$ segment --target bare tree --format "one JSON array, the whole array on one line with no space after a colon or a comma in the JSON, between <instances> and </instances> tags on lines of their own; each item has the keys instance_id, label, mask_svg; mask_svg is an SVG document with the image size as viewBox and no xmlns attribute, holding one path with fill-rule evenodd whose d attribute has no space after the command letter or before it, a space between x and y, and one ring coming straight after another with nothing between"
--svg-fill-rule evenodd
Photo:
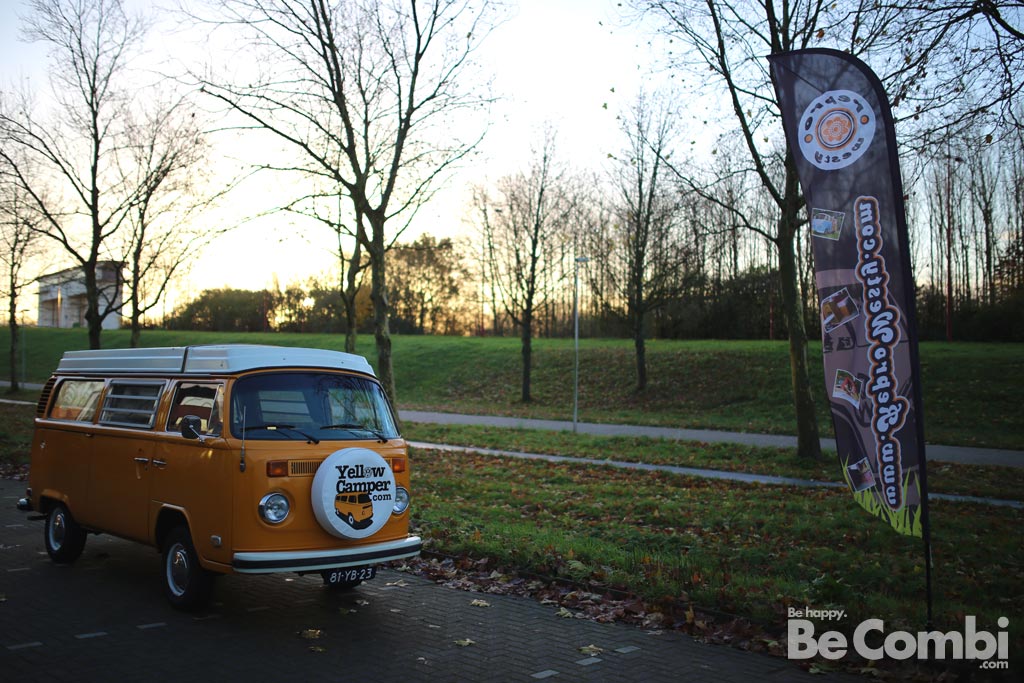
<instances>
[{"instance_id":1,"label":"bare tree","mask_svg":"<svg viewBox=\"0 0 1024 683\"><path fill-rule=\"evenodd\" d=\"M978 214L978 220L971 222L981 227L983 260L982 271L982 286L984 302L990 306L995 305L997 298L995 279L995 265L999 257L996 220L996 198L1000 177L999 167L991 149L986 149L969 160L971 171L971 196Z\"/></svg>"},{"instance_id":2,"label":"bare tree","mask_svg":"<svg viewBox=\"0 0 1024 683\"><path fill-rule=\"evenodd\" d=\"M105 257L112 238L128 220L129 210L138 199L138 191L120 165L125 116L133 97L126 80L128 66L147 28L141 18L128 16L120 0L31 0L24 34L27 39L44 42L51 48L50 75L56 109L52 117L42 117L26 94L15 105L0 109L0 157L11 166L12 175L41 218L39 231L56 241L83 270L87 303L86 316L90 348L99 348L103 320L117 305L101 296L97 283L97 263Z\"/></svg>"},{"instance_id":3,"label":"bare tree","mask_svg":"<svg viewBox=\"0 0 1024 683\"><path fill-rule=\"evenodd\" d=\"M735 218L773 243L778 254L783 309L790 336L791 375L801 455L819 457L818 431L808 381L804 327L801 312L796 241L803 202L792 159L778 154L779 115L763 55L823 45L844 50L870 61L890 93L906 132L915 131L905 139L933 145L936 137L982 124L996 126L1005 107L1014 107L1022 83L1018 2L1001 14L995 3L922 3L898 0L886 3L835 3L824 0L769 0L763 3L734 3L723 0L632 0L631 6L656 21L660 32L685 48L667 55L673 67L696 77L691 83L699 93L721 92L746 152L730 173L753 173L775 205L778 219L771 229L735 211ZM722 201L706 184L690 183L710 201ZM980 131L976 138L992 140L995 131Z\"/></svg>"},{"instance_id":4,"label":"bare tree","mask_svg":"<svg viewBox=\"0 0 1024 683\"><path fill-rule=\"evenodd\" d=\"M345 317L345 350L350 353L355 353L358 336L358 319L357 298L363 286L364 273L369 264L364 257L361 235L366 233L363 216L357 216L355 227L347 222L348 213L342 206L345 195L342 187L333 192L325 190L297 198L283 208L287 211L313 219L329 229L335 237L335 255L337 259L338 271L337 287Z\"/></svg>"},{"instance_id":5,"label":"bare tree","mask_svg":"<svg viewBox=\"0 0 1024 683\"><path fill-rule=\"evenodd\" d=\"M125 127L125 167L122 174L133 183L135 199L128 211L127 229L119 236L122 246L121 260L129 271L125 283L129 293L131 342L133 348L139 345L143 316L158 305L177 275L185 270L198 251L225 230L209 225L209 218L199 219L199 214L209 209L234 187L235 180L213 191L207 164L208 149L188 100L180 98L173 102L160 102L137 114L129 114Z\"/></svg>"},{"instance_id":6,"label":"bare tree","mask_svg":"<svg viewBox=\"0 0 1024 683\"><path fill-rule=\"evenodd\" d=\"M626 145L613 173L619 201L620 220L613 250L608 257L622 259L624 277L618 283L618 289L627 303L627 314L635 348L637 391L643 391L647 385L647 373L645 339L648 314L681 295L685 286L685 275L691 255L682 232L683 197L669 182L670 172L665 166L665 160L671 157L676 136L677 117L665 100L642 92L627 113L620 118Z\"/></svg>"},{"instance_id":7,"label":"bare tree","mask_svg":"<svg viewBox=\"0 0 1024 683\"><path fill-rule=\"evenodd\" d=\"M772 168L774 148L765 149L757 135L765 120L779 116L772 101L771 86L762 58L764 53L807 47L818 29L831 19L824 2L786 4L787 14L781 21L776 18L773 1L761 5L733 5L717 0L684 0L650 3L637 0L633 4L637 9L650 13L658 22L663 33L689 47L678 58L674 66L681 69L695 68L711 74L715 85L724 88L751 163L747 170L756 174L776 205L778 216L774 231L754 223L735 206L726 205L714 188L717 178L708 184L698 182L691 174L679 173L690 189L732 213L737 222L762 234L773 242L778 250L783 304L790 336L791 384L796 412L799 453L808 458L821 458L817 423L809 382L806 355L806 342L798 288L796 256L794 246L802 199L794 165L787 157L783 174ZM710 79L705 78L694 88L703 92Z\"/></svg>"},{"instance_id":8,"label":"bare tree","mask_svg":"<svg viewBox=\"0 0 1024 683\"><path fill-rule=\"evenodd\" d=\"M869 52L892 100L898 126L914 132L900 141L904 148L926 149L957 139L990 142L1010 135L1019 138L1024 130L1020 102L1024 81L1024 4L1018 0L940 0L922 3L915 0L884 0L878 4L848 11L852 23L848 48L855 52ZM884 32L870 31L877 17L889 18L878 24Z\"/></svg>"},{"instance_id":9,"label":"bare tree","mask_svg":"<svg viewBox=\"0 0 1024 683\"><path fill-rule=\"evenodd\" d=\"M557 260L557 248L560 242L571 241L572 221L576 207L574 188L568 170L556 160L553 131L545 132L542 147L535 154L529 170L502 178L496 185L493 196L479 188L475 193L476 208L481 222L494 286L499 293L505 310L520 332L522 364L521 400L525 403L531 402L532 341L537 314L546 303L549 292L543 285L551 280L546 275Z\"/></svg>"},{"instance_id":10,"label":"bare tree","mask_svg":"<svg viewBox=\"0 0 1024 683\"><path fill-rule=\"evenodd\" d=\"M18 315L18 301L25 287L32 281L24 276L26 266L39 247L38 216L32 209L20 186L13 181L6 165L0 163L0 264L3 268L4 281L0 289L7 296L8 308L8 323L10 338L9 369L10 391L19 391L18 365L21 337Z\"/></svg>"},{"instance_id":11,"label":"bare tree","mask_svg":"<svg viewBox=\"0 0 1024 683\"><path fill-rule=\"evenodd\" d=\"M216 25L243 27L252 38L253 54L265 58L264 71L236 84L202 77L204 90L249 122L276 135L298 158L294 161L265 167L319 177L342 188L352 208L356 233L369 258L378 374L390 398L395 399L388 311L385 253L420 206L427 201L443 176L478 144L480 135L463 136L466 126L453 127L458 113L478 111L488 101L474 92L465 78L473 53L488 31L489 3L464 0L343 0L221 0Z\"/></svg>"}]
</instances>

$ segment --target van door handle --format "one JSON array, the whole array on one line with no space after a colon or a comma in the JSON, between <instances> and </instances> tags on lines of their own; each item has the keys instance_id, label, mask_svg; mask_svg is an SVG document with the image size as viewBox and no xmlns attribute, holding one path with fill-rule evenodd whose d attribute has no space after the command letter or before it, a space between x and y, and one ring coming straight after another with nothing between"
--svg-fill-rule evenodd
<instances>
[{"instance_id":1,"label":"van door handle","mask_svg":"<svg viewBox=\"0 0 1024 683\"><path fill-rule=\"evenodd\" d=\"M153 458L152 462L154 465L161 468L166 467L167 463L166 461L154 459Z\"/></svg>"},{"instance_id":2,"label":"van door handle","mask_svg":"<svg viewBox=\"0 0 1024 683\"><path fill-rule=\"evenodd\" d=\"M144 465L148 465L150 461L148 458L137 457L133 459L137 463L143 464Z\"/></svg>"}]
</instances>

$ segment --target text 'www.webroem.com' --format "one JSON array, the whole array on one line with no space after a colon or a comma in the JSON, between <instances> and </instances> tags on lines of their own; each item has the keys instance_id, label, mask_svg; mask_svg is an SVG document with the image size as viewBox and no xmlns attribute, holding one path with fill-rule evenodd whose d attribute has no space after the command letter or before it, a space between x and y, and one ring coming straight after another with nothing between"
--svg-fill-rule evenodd
<instances>
[{"instance_id":1,"label":"text 'www.webroem.com'","mask_svg":"<svg viewBox=\"0 0 1024 683\"><path fill-rule=\"evenodd\" d=\"M904 660L915 658L922 660L975 660L985 669L1008 669L1008 618L1001 617L996 621L1000 630L996 634L976 628L976 616L966 616L963 632L922 631L915 633L897 630L886 634L884 620L870 619L861 622L855 629L850 640L840 631L824 631L816 636L814 622L801 617L818 615L791 608L787 628L787 658L792 659L807 659L819 656L828 660L839 660L846 656L851 646L854 652L865 659L874 661L883 659Z\"/></svg>"}]
</instances>

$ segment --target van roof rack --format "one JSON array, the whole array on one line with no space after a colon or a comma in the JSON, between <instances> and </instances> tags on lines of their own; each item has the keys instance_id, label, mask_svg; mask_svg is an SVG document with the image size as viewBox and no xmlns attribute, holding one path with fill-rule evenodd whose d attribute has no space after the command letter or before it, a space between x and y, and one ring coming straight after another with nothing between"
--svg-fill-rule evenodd
<instances>
[{"instance_id":1,"label":"van roof rack","mask_svg":"<svg viewBox=\"0 0 1024 683\"><path fill-rule=\"evenodd\" d=\"M267 368L290 367L341 369L354 371L374 376L372 368L364 357L353 354L321 349L248 344L223 344L190 346L70 351L65 352L57 367L57 373L109 374L114 373L153 374L220 374Z\"/></svg>"}]
</instances>

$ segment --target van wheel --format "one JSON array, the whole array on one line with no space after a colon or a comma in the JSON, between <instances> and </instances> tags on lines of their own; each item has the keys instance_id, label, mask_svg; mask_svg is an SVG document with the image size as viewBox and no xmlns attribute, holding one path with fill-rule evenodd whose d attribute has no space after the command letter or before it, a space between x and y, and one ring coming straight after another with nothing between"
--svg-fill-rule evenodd
<instances>
[{"instance_id":1,"label":"van wheel","mask_svg":"<svg viewBox=\"0 0 1024 683\"><path fill-rule=\"evenodd\" d=\"M45 546L49 556L54 563L67 564L73 562L82 554L86 540L86 532L75 522L66 506L59 502L49 512L47 516L44 531Z\"/></svg>"},{"instance_id":2,"label":"van wheel","mask_svg":"<svg viewBox=\"0 0 1024 683\"><path fill-rule=\"evenodd\" d=\"M214 583L215 574L206 570L201 566L187 527L183 525L174 528L167 536L163 545L164 589L169 602L176 608L187 611L200 609L209 603Z\"/></svg>"}]
</instances>

